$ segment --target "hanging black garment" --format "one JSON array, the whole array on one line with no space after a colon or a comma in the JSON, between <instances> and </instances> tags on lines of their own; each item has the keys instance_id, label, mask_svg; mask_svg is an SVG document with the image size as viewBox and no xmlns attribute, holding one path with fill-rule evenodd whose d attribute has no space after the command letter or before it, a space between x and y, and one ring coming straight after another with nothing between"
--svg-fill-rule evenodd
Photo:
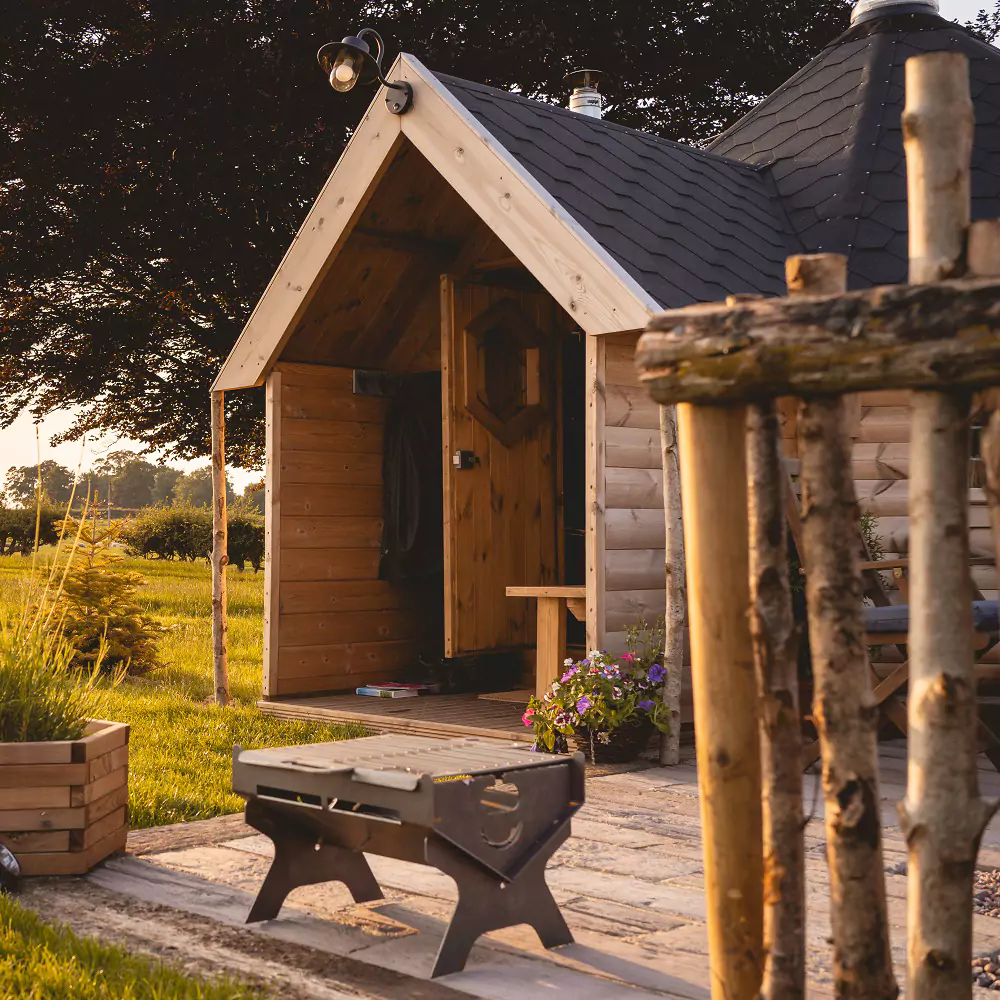
<instances>
[{"instance_id":1,"label":"hanging black garment","mask_svg":"<svg viewBox=\"0 0 1000 1000\"><path fill-rule=\"evenodd\" d=\"M383 450L384 526L379 577L394 582L429 580L443 576L441 428L440 376L437 372L400 377L386 419Z\"/></svg>"}]
</instances>

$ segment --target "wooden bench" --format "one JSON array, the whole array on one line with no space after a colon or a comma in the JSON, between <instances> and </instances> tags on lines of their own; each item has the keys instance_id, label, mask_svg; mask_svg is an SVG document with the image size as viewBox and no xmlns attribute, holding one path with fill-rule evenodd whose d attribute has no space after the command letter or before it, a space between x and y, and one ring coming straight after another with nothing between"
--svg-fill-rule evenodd
<instances>
[{"instance_id":1,"label":"wooden bench","mask_svg":"<svg viewBox=\"0 0 1000 1000\"><path fill-rule=\"evenodd\" d=\"M566 618L565 613L567 609L579 621L586 621L586 587L581 586L514 586L506 588L506 596L520 598L536 598L537 605L535 695L541 698L553 681L561 675L567 647L566 638Z\"/></svg>"}]
</instances>

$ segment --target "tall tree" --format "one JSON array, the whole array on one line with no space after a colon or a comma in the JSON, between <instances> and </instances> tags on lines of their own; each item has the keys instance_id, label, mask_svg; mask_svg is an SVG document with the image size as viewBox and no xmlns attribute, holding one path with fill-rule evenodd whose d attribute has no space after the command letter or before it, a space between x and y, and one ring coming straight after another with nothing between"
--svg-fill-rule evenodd
<instances>
[{"instance_id":1,"label":"tall tree","mask_svg":"<svg viewBox=\"0 0 1000 1000\"><path fill-rule=\"evenodd\" d=\"M41 477L43 497L57 504L64 504L69 501L74 483L73 473L67 468L52 460L45 460L38 466L23 466L9 469L3 485L3 494L9 504L21 506L34 505L39 477Z\"/></svg>"},{"instance_id":2,"label":"tall tree","mask_svg":"<svg viewBox=\"0 0 1000 1000\"><path fill-rule=\"evenodd\" d=\"M610 118L689 142L705 140L792 74L848 23L848 0L776 0L767 4L730 0L595 0L584 9L569 0L534 4L496 0L485 17L479 0L355 4L340 0L35 0L6 9L0 76L0 333L0 426L27 406L39 414L74 404L81 416L66 438L92 428L117 431L177 458L206 454L209 446L207 388L372 94L361 87L346 98L332 93L314 64L317 45L372 22L396 48L411 51L435 69L552 100L564 100L563 73L580 64L607 68ZM259 462L263 444L260 393L237 393L228 401L230 456L245 464Z\"/></svg>"},{"instance_id":3,"label":"tall tree","mask_svg":"<svg viewBox=\"0 0 1000 1000\"><path fill-rule=\"evenodd\" d=\"M177 483L184 475L180 470L165 466L157 470L152 491L152 502L158 504L168 502L173 498L173 492Z\"/></svg>"},{"instance_id":4,"label":"tall tree","mask_svg":"<svg viewBox=\"0 0 1000 1000\"><path fill-rule=\"evenodd\" d=\"M203 466L181 476L176 483L173 490L173 499L196 506L209 506L213 500L212 471L211 466ZM235 498L235 493L227 477L226 485L227 501L232 502Z\"/></svg>"},{"instance_id":5,"label":"tall tree","mask_svg":"<svg viewBox=\"0 0 1000 1000\"><path fill-rule=\"evenodd\" d=\"M99 482L99 488L106 498L110 496L112 502L116 507L133 509L150 505L153 501L153 488L158 470L157 466L129 451L117 450L106 455L92 470L92 474Z\"/></svg>"}]
</instances>

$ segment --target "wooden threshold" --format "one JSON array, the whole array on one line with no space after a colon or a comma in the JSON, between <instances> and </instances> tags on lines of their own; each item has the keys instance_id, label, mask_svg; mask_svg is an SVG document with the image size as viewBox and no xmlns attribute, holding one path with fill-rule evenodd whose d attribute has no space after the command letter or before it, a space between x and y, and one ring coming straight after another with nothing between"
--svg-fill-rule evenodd
<instances>
[{"instance_id":1,"label":"wooden threshold","mask_svg":"<svg viewBox=\"0 0 1000 1000\"><path fill-rule=\"evenodd\" d=\"M258 707L262 713L276 718L344 723L357 723L376 733L400 733L438 737L474 736L531 743L532 735L522 724L523 705L481 699L475 694L449 695L429 695L416 698L396 699L383 699L344 694L306 697L287 697L258 701Z\"/></svg>"}]
</instances>

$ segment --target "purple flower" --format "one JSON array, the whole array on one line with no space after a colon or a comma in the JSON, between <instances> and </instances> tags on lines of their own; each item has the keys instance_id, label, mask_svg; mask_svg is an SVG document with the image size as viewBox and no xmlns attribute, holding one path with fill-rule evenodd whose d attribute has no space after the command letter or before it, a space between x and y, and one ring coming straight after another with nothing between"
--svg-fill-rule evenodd
<instances>
[{"instance_id":1,"label":"purple flower","mask_svg":"<svg viewBox=\"0 0 1000 1000\"><path fill-rule=\"evenodd\" d=\"M586 658L581 661L580 666L585 667L590 666L591 662L590 658Z\"/></svg>"},{"instance_id":2,"label":"purple flower","mask_svg":"<svg viewBox=\"0 0 1000 1000\"><path fill-rule=\"evenodd\" d=\"M654 706L654 702L649 699L638 702L637 706L640 710L648 712L652 710Z\"/></svg>"},{"instance_id":3,"label":"purple flower","mask_svg":"<svg viewBox=\"0 0 1000 1000\"><path fill-rule=\"evenodd\" d=\"M571 714L565 711L560 711L556 716L554 722L557 727L565 726L570 724L572 720Z\"/></svg>"},{"instance_id":4,"label":"purple flower","mask_svg":"<svg viewBox=\"0 0 1000 1000\"><path fill-rule=\"evenodd\" d=\"M576 704L576 711L581 715L587 711L590 707L591 703L588 697L585 695L580 698Z\"/></svg>"},{"instance_id":5,"label":"purple flower","mask_svg":"<svg viewBox=\"0 0 1000 1000\"><path fill-rule=\"evenodd\" d=\"M663 679L665 675L665 670L662 665L654 663L649 669L648 674L648 678L649 682L656 684L660 683Z\"/></svg>"},{"instance_id":6,"label":"purple flower","mask_svg":"<svg viewBox=\"0 0 1000 1000\"><path fill-rule=\"evenodd\" d=\"M578 669L575 665L573 667L564 673L560 679L560 683L566 683L574 676Z\"/></svg>"}]
</instances>

